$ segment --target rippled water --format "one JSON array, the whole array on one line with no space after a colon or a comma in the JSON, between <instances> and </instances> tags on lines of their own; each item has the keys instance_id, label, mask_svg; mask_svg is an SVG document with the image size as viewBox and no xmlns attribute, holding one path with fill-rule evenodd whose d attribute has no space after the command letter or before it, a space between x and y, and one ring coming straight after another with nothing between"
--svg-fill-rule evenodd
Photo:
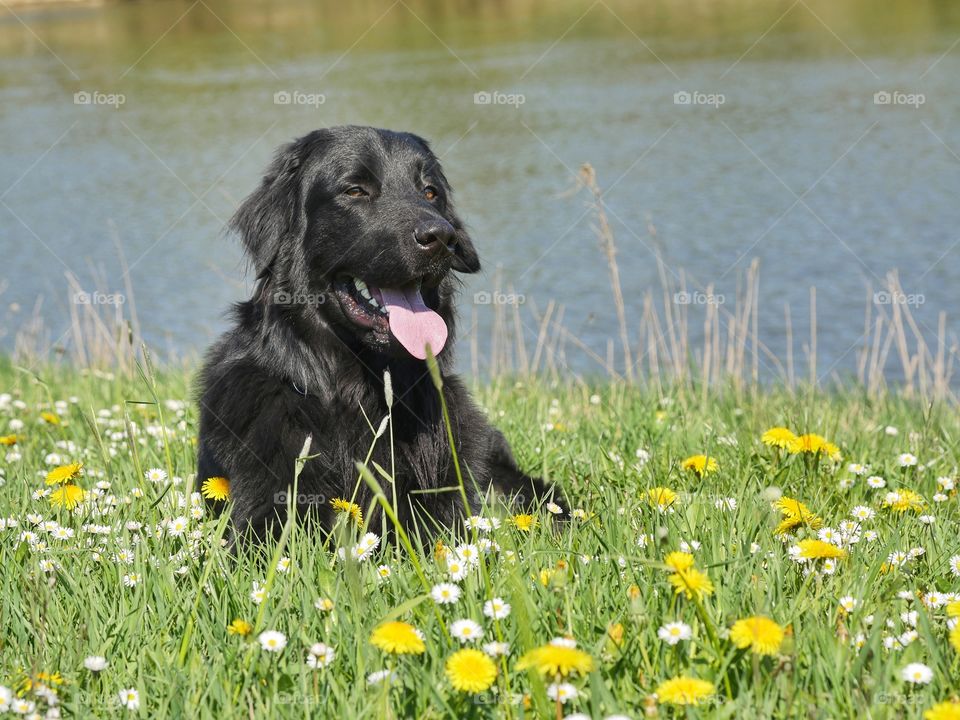
<instances>
[{"instance_id":1,"label":"rippled water","mask_svg":"<svg viewBox=\"0 0 960 720\"><path fill-rule=\"evenodd\" d=\"M936 328L938 311L955 312L960 282L960 8L950 2L712 2L400 3L156 2L16 11L0 15L0 276L9 283L0 300L21 308L1 315L6 342L41 294L52 340L66 327L69 297L63 274L72 270L89 292L124 292L117 242L128 261L143 331L152 345L186 354L197 352L223 327L223 310L245 292L238 246L221 231L237 201L254 186L275 145L317 127L349 122L412 130L429 138L443 159L488 271L469 284L467 296L492 288L495 267L502 266L503 281L541 307L552 297L565 304L567 328L602 354L617 330L606 267L581 196L568 195L579 165L590 161L606 194L632 333L636 333L643 292L659 285L654 253L661 253L670 277L684 269L691 289L709 285L732 302L738 277L754 257L762 261L760 334L777 353L783 350L783 303L792 304L796 334L805 336L809 285L818 285L820 367L849 370L862 331L865 288L896 267L924 333ZM575 370L596 369L586 355L569 354ZM501 93L502 103L476 104L477 92ZM480 307L481 331L487 333L490 307ZM295 102L277 105L274 94L287 92ZM87 92L92 103L75 104L75 93Z\"/></svg>"}]
</instances>

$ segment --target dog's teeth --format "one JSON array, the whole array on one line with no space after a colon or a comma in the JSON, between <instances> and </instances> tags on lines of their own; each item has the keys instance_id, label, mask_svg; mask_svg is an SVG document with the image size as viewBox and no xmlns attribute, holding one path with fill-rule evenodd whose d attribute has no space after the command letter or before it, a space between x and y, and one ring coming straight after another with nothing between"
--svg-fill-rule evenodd
<instances>
[{"instance_id":1,"label":"dog's teeth","mask_svg":"<svg viewBox=\"0 0 960 720\"><path fill-rule=\"evenodd\" d=\"M379 309L380 308L380 304L378 302L375 297L371 296L369 297L368 298L369 302L375 307Z\"/></svg>"},{"instance_id":2,"label":"dog's teeth","mask_svg":"<svg viewBox=\"0 0 960 720\"><path fill-rule=\"evenodd\" d=\"M365 282L357 278L354 278L354 284L357 289L362 292L368 288Z\"/></svg>"},{"instance_id":3,"label":"dog's teeth","mask_svg":"<svg viewBox=\"0 0 960 720\"><path fill-rule=\"evenodd\" d=\"M360 290L360 295L369 301L372 301L372 296L368 289L365 287L361 289Z\"/></svg>"}]
</instances>

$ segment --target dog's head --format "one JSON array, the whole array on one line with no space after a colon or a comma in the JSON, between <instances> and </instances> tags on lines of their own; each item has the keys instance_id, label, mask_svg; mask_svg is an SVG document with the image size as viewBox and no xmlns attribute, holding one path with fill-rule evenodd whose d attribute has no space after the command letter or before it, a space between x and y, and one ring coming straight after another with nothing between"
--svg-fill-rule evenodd
<instances>
[{"instance_id":1,"label":"dog's head","mask_svg":"<svg viewBox=\"0 0 960 720\"><path fill-rule=\"evenodd\" d=\"M424 358L427 343L436 355L443 349L452 320L453 271L472 273L479 269L478 255L452 205L451 190L438 161L425 140L411 134L364 127L345 126L315 131L281 148L264 176L261 186L244 201L229 225L239 233L261 283L261 299L290 313L330 326L346 343L357 343L389 356Z\"/></svg>"}]
</instances>

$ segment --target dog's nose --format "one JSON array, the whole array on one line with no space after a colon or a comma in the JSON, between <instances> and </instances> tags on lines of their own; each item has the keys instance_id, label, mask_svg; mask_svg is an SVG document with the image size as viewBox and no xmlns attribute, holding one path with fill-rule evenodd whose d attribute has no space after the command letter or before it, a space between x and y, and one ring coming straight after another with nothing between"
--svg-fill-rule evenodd
<instances>
[{"instance_id":1,"label":"dog's nose","mask_svg":"<svg viewBox=\"0 0 960 720\"><path fill-rule=\"evenodd\" d=\"M444 219L440 218L419 223L414 231L415 240L423 249L433 253L444 251L450 252L456 244L456 232L452 225Z\"/></svg>"}]
</instances>

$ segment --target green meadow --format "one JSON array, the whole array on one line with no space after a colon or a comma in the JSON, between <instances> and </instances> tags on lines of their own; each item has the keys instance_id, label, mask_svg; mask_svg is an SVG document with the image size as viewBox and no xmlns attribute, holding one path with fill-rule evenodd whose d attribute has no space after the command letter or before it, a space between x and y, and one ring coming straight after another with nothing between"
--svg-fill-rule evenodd
<instances>
[{"instance_id":1,"label":"green meadow","mask_svg":"<svg viewBox=\"0 0 960 720\"><path fill-rule=\"evenodd\" d=\"M38 717L395 718L645 718L958 718L960 630L951 634L960 586L957 493L959 419L953 408L890 394L878 400L851 390L836 392L676 388L657 392L620 383L596 385L498 381L475 389L478 401L511 441L521 467L557 482L568 494L574 518L558 522L546 506L527 518L495 499L460 537L369 536L365 525L379 507L347 508L329 538L288 523L279 541L233 553L225 546L226 526L192 491L197 429L189 371L147 369L125 375L57 368L29 369L0 365L0 560L0 705L7 713ZM777 447L760 439L775 427L820 436ZM356 480L386 487L390 481L376 468L361 468Z\"/></svg>"}]
</instances>

